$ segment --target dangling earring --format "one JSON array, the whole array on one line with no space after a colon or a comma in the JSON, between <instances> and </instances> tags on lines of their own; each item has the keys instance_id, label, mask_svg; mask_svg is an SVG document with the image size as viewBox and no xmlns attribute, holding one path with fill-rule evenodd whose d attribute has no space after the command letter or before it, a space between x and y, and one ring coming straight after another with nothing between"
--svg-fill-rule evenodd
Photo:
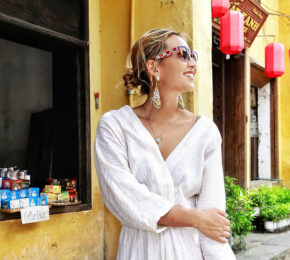
<instances>
[{"instance_id":1,"label":"dangling earring","mask_svg":"<svg viewBox=\"0 0 290 260\"><path fill-rule=\"evenodd\" d=\"M180 94L178 97L178 107L182 109L184 109L184 103L182 95Z\"/></svg>"},{"instance_id":2,"label":"dangling earring","mask_svg":"<svg viewBox=\"0 0 290 260\"><path fill-rule=\"evenodd\" d=\"M159 92L158 88L158 84L160 80L160 76L158 75L156 76L155 77L155 85L154 89L153 94L150 98L150 101L153 106L157 109L160 109L161 105L160 95Z\"/></svg>"}]
</instances>

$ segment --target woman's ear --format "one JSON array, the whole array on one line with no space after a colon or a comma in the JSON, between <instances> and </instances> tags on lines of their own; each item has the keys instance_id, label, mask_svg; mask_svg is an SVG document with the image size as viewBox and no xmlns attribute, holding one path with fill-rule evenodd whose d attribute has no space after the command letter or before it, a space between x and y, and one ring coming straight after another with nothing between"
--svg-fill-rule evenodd
<instances>
[{"instance_id":1,"label":"woman's ear","mask_svg":"<svg viewBox=\"0 0 290 260\"><path fill-rule=\"evenodd\" d=\"M159 72L157 66L157 62L152 60L148 60L146 63L146 70L148 74L149 78L154 77L157 75L159 75Z\"/></svg>"}]
</instances>

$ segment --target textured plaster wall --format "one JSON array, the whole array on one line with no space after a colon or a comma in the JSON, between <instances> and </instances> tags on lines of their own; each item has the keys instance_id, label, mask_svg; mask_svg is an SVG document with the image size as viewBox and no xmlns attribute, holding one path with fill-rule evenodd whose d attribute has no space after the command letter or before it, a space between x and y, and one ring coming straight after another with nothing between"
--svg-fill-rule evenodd
<instances>
[{"instance_id":1,"label":"textured plaster wall","mask_svg":"<svg viewBox=\"0 0 290 260\"><path fill-rule=\"evenodd\" d=\"M290 30L289 19L281 17L280 19L279 34L280 34L279 41L284 44L285 48L285 74L281 77L279 81L280 85L280 94L279 92L280 100L280 109L279 113L280 125L280 138L279 142L280 148L280 176L283 180L284 185L290 188L290 112L289 108L290 92L289 90L290 86L290 67L289 60L290 38ZM289 0L279 0L279 11L286 14L290 15L290 7Z\"/></svg>"},{"instance_id":2,"label":"textured plaster wall","mask_svg":"<svg viewBox=\"0 0 290 260\"><path fill-rule=\"evenodd\" d=\"M78 259L93 260L104 259L104 212L103 205L98 187L95 169L92 161L92 210L80 212L52 215L49 221L23 225L20 220L0 221L0 237L1 241L0 252L0 260L32 259L39 260ZM90 61L91 77L90 81L92 94L91 95L91 119L92 139L94 138L98 114L94 109L93 96L93 92L100 90L101 83L100 64L100 36L99 32L100 16L100 7L97 1L90 0Z\"/></svg>"}]
</instances>

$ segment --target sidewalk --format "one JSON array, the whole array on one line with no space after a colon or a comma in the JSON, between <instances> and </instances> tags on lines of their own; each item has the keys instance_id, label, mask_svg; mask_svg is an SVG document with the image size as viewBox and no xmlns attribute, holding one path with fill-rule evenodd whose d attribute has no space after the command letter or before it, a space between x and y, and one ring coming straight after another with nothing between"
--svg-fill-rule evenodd
<instances>
[{"instance_id":1,"label":"sidewalk","mask_svg":"<svg viewBox=\"0 0 290 260\"><path fill-rule=\"evenodd\" d=\"M278 233L250 233L246 238L247 250L236 255L237 260L290 260L290 230L284 232Z\"/></svg>"}]
</instances>

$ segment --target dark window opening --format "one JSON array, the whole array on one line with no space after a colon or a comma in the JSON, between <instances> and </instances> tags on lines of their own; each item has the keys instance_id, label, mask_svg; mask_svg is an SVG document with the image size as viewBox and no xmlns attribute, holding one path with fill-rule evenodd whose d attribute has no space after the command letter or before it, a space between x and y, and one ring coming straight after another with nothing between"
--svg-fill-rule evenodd
<instances>
[{"instance_id":1,"label":"dark window opening","mask_svg":"<svg viewBox=\"0 0 290 260\"><path fill-rule=\"evenodd\" d=\"M81 23L73 21L71 25L80 24L81 30L70 27L75 31L74 35L80 35L81 39L59 33L62 29L60 25L61 21L53 21L49 31L45 28L39 26L35 20L36 25L17 19L9 18L0 10L0 43L1 47L0 74L0 123L0 167L16 166L22 169L27 169L31 176L31 187L43 188L49 177L59 179L69 178L77 180L78 194L82 204L76 206L54 207L50 210L51 214L91 209L90 117L89 112L89 69L87 5L87 1L72 1L69 5L76 9L81 2L83 7L79 9ZM19 218L20 213L0 213L0 220ZM66 1L53 1L41 3L48 8L55 8ZM68 29L69 21L76 18L63 17L67 20L65 25ZM14 8L12 4L7 4L3 8ZM56 31L51 30L55 24L59 26ZM14 14L13 9L9 14Z\"/></svg>"}]
</instances>

